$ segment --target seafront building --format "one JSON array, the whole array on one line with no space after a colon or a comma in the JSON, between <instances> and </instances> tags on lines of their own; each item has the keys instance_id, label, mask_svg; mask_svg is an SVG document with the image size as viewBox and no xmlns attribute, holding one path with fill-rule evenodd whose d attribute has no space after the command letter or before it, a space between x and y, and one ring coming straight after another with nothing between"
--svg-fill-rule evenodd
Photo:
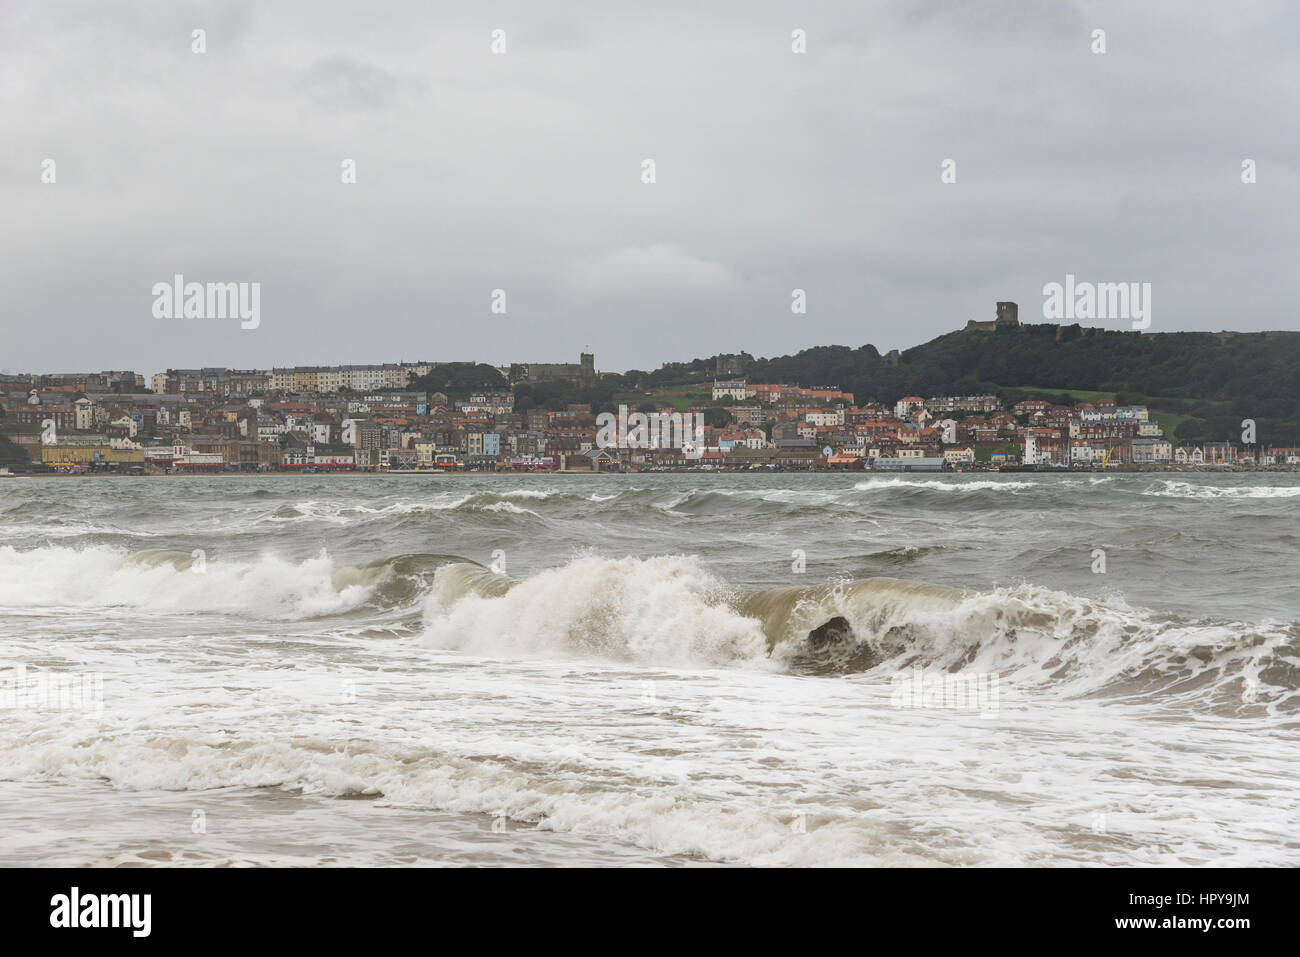
<instances>
[{"instance_id":1,"label":"seafront building","mask_svg":"<svg viewBox=\"0 0 1300 957\"><path fill-rule=\"evenodd\" d=\"M1108 399L1065 405L1031 397L1006 408L996 395L903 396L888 405L864 401L832 384L755 382L745 376L743 356L719 356L717 378L687 410L651 392L626 397L643 413L666 420L674 414L711 415L713 422L686 448L659 441L602 449L595 410L589 405L518 409L515 391L562 379L588 386L599 379L592 353L582 353L577 363L518 363L498 369L499 383L459 397L413 389L411 383L441 364L429 361L243 370L211 367L169 370L146 377L129 371L0 376L0 464L59 471L106 471L148 473L462 470L569 471L666 469L745 470L749 469L926 471L1013 467L1054 468L1300 466L1300 449L1271 447L1240 449L1229 441L1176 446L1142 405L1119 405Z\"/></svg>"}]
</instances>

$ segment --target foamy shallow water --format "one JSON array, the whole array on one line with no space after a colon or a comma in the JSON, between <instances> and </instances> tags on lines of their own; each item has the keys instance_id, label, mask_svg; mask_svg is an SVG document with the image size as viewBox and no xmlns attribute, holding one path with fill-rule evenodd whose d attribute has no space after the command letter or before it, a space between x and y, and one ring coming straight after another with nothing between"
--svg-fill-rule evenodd
<instances>
[{"instance_id":1,"label":"foamy shallow water","mask_svg":"<svg viewBox=\"0 0 1300 957\"><path fill-rule=\"evenodd\" d=\"M215 839L216 852L197 837L198 853L265 864L286 859L286 846L300 846L300 858L326 843L347 861L393 859L391 809L430 809L505 818L565 834L601 836L654 853L758 864L1018 864L1022 863L1281 864L1296 861L1295 822L1300 805L1293 772L1294 743L1258 732L1145 718L1099 703L1022 701L1004 687L997 714L892 707L890 686L880 681L509 662L392 652L329 670L282 669L261 654L235 670L211 667L171 677L165 690L151 676L113 675L101 720L32 718L22 739L9 739L0 755L9 778L82 783L94 800L155 817L149 802L104 797L102 784L146 794L171 791L167 821L182 840L193 810L207 809L209 833L220 839L221 801L212 806L212 789L285 788L315 798L363 798L375 824L360 826L352 802L339 803L339 839L329 839L331 814L320 809L278 822L272 847ZM6 812L53 820L59 802L39 791L11 796ZM111 859L118 832L85 819L91 861ZM567 862L590 861L590 848L567 859L563 846L552 851ZM499 841L484 849L483 863L500 861Z\"/></svg>"},{"instance_id":2,"label":"foamy shallow water","mask_svg":"<svg viewBox=\"0 0 1300 957\"><path fill-rule=\"evenodd\" d=\"M0 862L96 864L480 864L1293 865L1300 861L1300 789L1295 780L1295 619L1282 596L1269 595L1266 616L1245 617L1242 604L1208 602L1199 582L1150 585L1190 526L1221 543L1199 561L1232 563L1236 535L1294 557L1290 526L1249 509L1290 509L1287 495L1160 494L1180 489L1150 476L1062 487L1042 477L919 480L775 476L747 486L680 476L540 480L500 476L439 485L414 479L302 480L12 482L0 516L14 531L0 552L0 661L24 665L28 675L102 675L102 708L7 708L0 728L0 793L7 841ZM860 667L797 668L805 625L838 609L877 658ZM997 676L996 697L970 701L899 699L899 685L921 675ZM860 575L873 562L897 580L808 598L807 585ZM1039 560L1043 506L1057 515L1054 547L1081 553L1078 569ZM1101 524L1117 575L1100 590L1087 562L1098 539L1072 529ZM509 575L487 577L448 556L488 562L501 548ZM1232 477L1211 488L1268 489L1288 477ZM71 514L56 490L89 489L103 497ZM198 499L189 517L157 507L181 487ZM802 586L795 597L743 602L759 588ZM793 578L788 554L802 546L810 569ZM1150 509L1175 508L1178 521L1161 531ZM971 528L1004 529L975 550ZM108 524L128 524L133 535L105 535ZM1158 586L1167 598L1153 609L1145 599ZM1273 538L1259 540L1258 519L1271 523ZM1004 584L1019 561L1022 583Z\"/></svg>"},{"instance_id":3,"label":"foamy shallow water","mask_svg":"<svg viewBox=\"0 0 1300 957\"><path fill-rule=\"evenodd\" d=\"M460 814L380 805L373 799L340 800L275 789L222 789L196 792L132 791L85 784L0 782L0 830L6 834L5 866L34 867L295 867L366 866L389 867L473 866L530 867L569 866L686 867L709 866L709 862L652 853L605 838L545 831L527 823L480 814Z\"/></svg>"}]
</instances>

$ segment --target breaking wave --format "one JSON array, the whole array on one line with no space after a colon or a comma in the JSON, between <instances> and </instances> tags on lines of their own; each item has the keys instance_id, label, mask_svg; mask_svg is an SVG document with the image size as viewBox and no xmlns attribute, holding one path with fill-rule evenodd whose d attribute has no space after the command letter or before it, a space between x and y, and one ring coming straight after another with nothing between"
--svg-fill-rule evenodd
<instances>
[{"instance_id":1,"label":"breaking wave","mask_svg":"<svg viewBox=\"0 0 1300 957\"><path fill-rule=\"evenodd\" d=\"M553 493L526 490L503 493L475 493L456 496L448 495L421 502L400 502L378 507L371 507L355 503L312 500L282 505L259 520L272 524L302 521L318 521L344 526L358 520L456 511L505 512L520 515L538 515L533 511L515 504L511 499L545 499Z\"/></svg>"},{"instance_id":2,"label":"breaking wave","mask_svg":"<svg viewBox=\"0 0 1300 957\"><path fill-rule=\"evenodd\" d=\"M466 564L466 558L431 554L402 555L360 565L338 564L323 548L317 556L294 562L267 553L253 560L222 560L196 549L190 552L156 549L131 552L115 546L68 547L56 545L21 551L9 546L0 547L0 612L66 609L123 609L144 613L240 614L255 619L290 620L400 607L421 600L439 567L448 563Z\"/></svg>"},{"instance_id":3,"label":"breaking wave","mask_svg":"<svg viewBox=\"0 0 1300 957\"><path fill-rule=\"evenodd\" d=\"M1144 490L1143 494L1150 496L1195 499L1267 499L1300 497L1300 486L1236 486L1201 484L1175 480L1163 480Z\"/></svg>"},{"instance_id":4,"label":"breaking wave","mask_svg":"<svg viewBox=\"0 0 1300 957\"><path fill-rule=\"evenodd\" d=\"M1045 483L1030 481L1014 481L977 480L967 481L907 479L894 477L857 482L854 486L855 491L882 491L894 489L917 489L937 491L949 493L966 493L986 491L1003 491L1009 493L1050 486Z\"/></svg>"},{"instance_id":5,"label":"breaking wave","mask_svg":"<svg viewBox=\"0 0 1300 957\"><path fill-rule=\"evenodd\" d=\"M1085 598L1037 586L1023 585L976 592L885 577L822 585L737 592L712 578L692 557L668 556L649 559L585 557L517 582L478 566L448 565L437 570L424 610L424 640L431 645L486 656L590 656L643 665L778 668L806 674L892 673L908 668L998 675L1036 693L1072 697L1112 697L1207 707L1221 713L1296 711L1300 686L1300 627L1293 623L1186 620L1128 606L1122 600Z\"/></svg>"},{"instance_id":6,"label":"breaking wave","mask_svg":"<svg viewBox=\"0 0 1300 957\"><path fill-rule=\"evenodd\" d=\"M325 551L297 562L272 555L229 561L196 552L51 545L27 551L0 546L0 613L122 609L134 614L225 614L275 621L341 616L377 618L401 611L426 645L486 657L575 657L649 666L778 670L810 675L887 674L915 667L950 673L994 674L1041 695L1119 698L1188 705L1233 714L1293 712L1300 706L1300 625L1293 622L1186 619L1129 606L1121 598L1092 599L1029 584L969 592L929 583L881 577L789 588L737 590L714 577L694 557L610 558L588 555L518 581L452 554L402 554L363 564L339 563ZM901 565L911 559L906 550L884 556Z\"/></svg>"}]
</instances>

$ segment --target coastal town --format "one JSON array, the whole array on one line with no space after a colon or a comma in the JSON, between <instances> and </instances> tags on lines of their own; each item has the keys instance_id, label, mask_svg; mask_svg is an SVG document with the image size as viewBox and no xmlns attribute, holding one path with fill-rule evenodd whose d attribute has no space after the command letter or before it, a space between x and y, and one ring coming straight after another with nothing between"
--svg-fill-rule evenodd
<instances>
[{"instance_id":1,"label":"coastal town","mask_svg":"<svg viewBox=\"0 0 1300 957\"><path fill-rule=\"evenodd\" d=\"M448 363L410 362L239 370L223 368L168 369L147 378L132 371L61 374L0 374L0 466L5 474L121 474L413 472L849 471L1095 470L1289 468L1300 466L1300 448L1221 441L1178 446L1143 405L1119 405L1107 398L1063 404L1036 397L1006 405L997 395L904 396L890 404L868 401L830 385L757 382L746 377L740 356L718 356L711 385L616 394L618 410L573 402L557 408L516 404L522 386L600 382L592 353L582 353L578 363L522 363L490 368L499 381L457 397L412 386ZM625 430L612 438L602 421Z\"/></svg>"}]
</instances>

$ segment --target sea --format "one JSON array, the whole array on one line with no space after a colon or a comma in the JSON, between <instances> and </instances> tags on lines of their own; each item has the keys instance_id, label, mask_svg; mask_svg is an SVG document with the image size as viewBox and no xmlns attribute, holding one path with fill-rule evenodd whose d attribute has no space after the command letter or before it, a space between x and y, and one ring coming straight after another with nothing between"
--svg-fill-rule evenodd
<instances>
[{"instance_id":1,"label":"sea","mask_svg":"<svg viewBox=\"0 0 1300 957\"><path fill-rule=\"evenodd\" d=\"M0 492L0 865L123 866L389 865L402 866L1295 866L1300 863L1300 474L1228 473L381 475L5 478Z\"/></svg>"}]
</instances>

